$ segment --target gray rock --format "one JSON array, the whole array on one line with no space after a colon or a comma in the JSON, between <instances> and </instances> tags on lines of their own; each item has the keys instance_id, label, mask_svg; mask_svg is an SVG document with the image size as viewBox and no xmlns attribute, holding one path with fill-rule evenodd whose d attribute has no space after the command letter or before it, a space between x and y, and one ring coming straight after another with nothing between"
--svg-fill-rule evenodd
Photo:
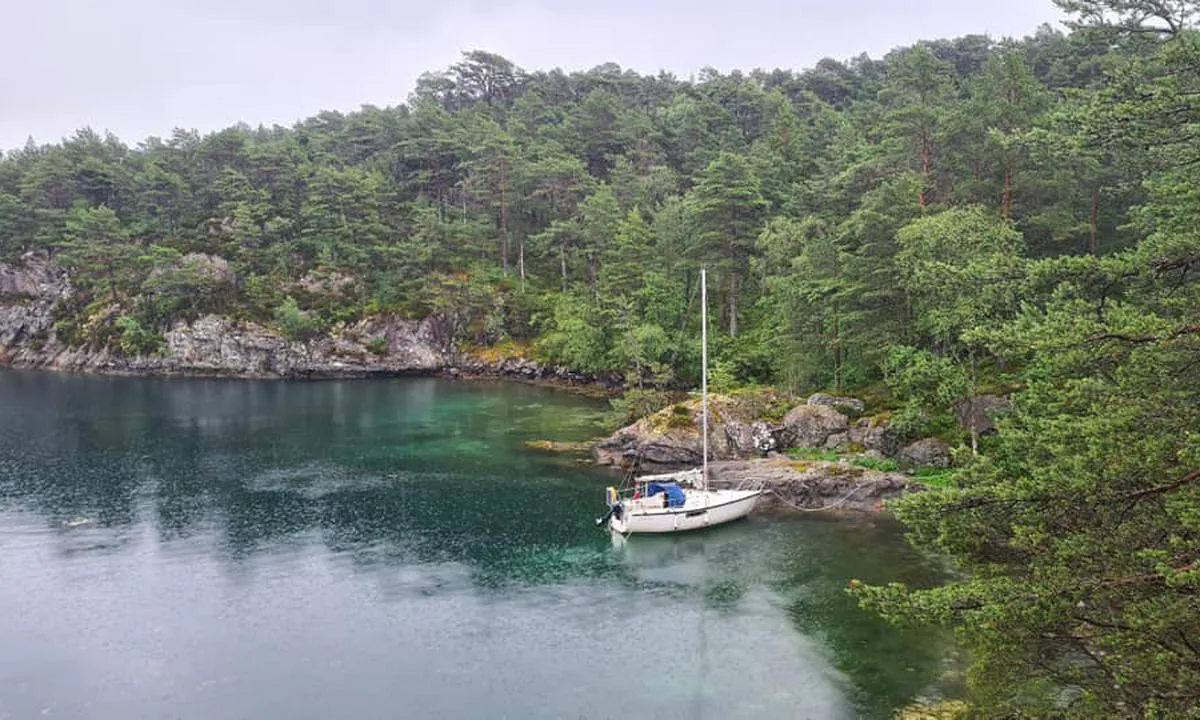
<instances>
[{"instance_id":1,"label":"gray rock","mask_svg":"<svg viewBox=\"0 0 1200 720\"><path fill-rule=\"evenodd\" d=\"M867 451L875 451L886 457L896 457L901 447L901 439L886 423L876 418L863 418L855 422L849 431L849 442Z\"/></svg>"},{"instance_id":2,"label":"gray rock","mask_svg":"<svg viewBox=\"0 0 1200 720\"><path fill-rule=\"evenodd\" d=\"M826 406L805 404L792 409L784 418L781 433L784 446L796 448L823 448L832 435L847 432L850 423L846 417L832 408Z\"/></svg>"},{"instance_id":3,"label":"gray rock","mask_svg":"<svg viewBox=\"0 0 1200 720\"><path fill-rule=\"evenodd\" d=\"M846 450L850 449L851 440L850 439L850 432L845 432L831 434L827 439L824 445L825 448L831 450Z\"/></svg>"},{"instance_id":4,"label":"gray rock","mask_svg":"<svg viewBox=\"0 0 1200 720\"><path fill-rule=\"evenodd\" d=\"M996 395L978 395L959 404L956 409L957 418L959 423L964 429L973 430L980 435L993 433L997 430L994 421L995 416L1005 411L1010 407L1010 402L1007 398Z\"/></svg>"},{"instance_id":5,"label":"gray rock","mask_svg":"<svg viewBox=\"0 0 1200 720\"><path fill-rule=\"evenodd\" d=\"M945 441L937 438L926 438L917 441L903 448L900 454L900 460L904 463L920 467L948 468L951 464L950 447Z\"/></svg>"},{"instance_id":6,"label":"gray rock","mask_svg":"<svg viewBox=\"0 0 1200 720\"><path fill-rule=\"evenodd\" d=\"M864 412L865 406L863 401L855 398L838 396L822 393L818 393L811 396L807 399L806 404L814 406L824 406L836 408L843 408L856 414Z\"/></svg>"},{"instance_id":7,"label":"gray rock","mask_svg":"<svg viewBox=\"0 0 1200 720\"><path fill-rule=\"evenodd\" d=\"M22 257L20 264L13 266L0 264L0 300L39 300L52 302L70 293L70 286L65 272L60 268L49 261L43 253L27 252Z\"/></svg>"}]
</instances>

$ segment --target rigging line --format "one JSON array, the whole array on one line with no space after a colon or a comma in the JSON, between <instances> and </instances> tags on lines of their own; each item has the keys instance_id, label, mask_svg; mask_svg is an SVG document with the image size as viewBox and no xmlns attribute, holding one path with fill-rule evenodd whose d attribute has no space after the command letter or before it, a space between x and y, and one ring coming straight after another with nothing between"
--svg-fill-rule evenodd
<instances>
[{"instance_id":1,"label":"rigging line","mask_svg":"<svg viewBox=\"0 0 1200 720\"><path fill-rule=\"evenodd\" d=\"M789 500L780 494L778 490L774 489L771 492L781 503L793 509L808 512L818 512L832 509L844 503L859 490L869 483L865 481L860 483L846 495L839 500L823 507L817 508L809 508L803 507Z\"/></svg>"},{"instance_id":2,"label":"rigging line","mask_svg":"<svg viewBox=\"0 0 1200 720\"><path fill-rule=\"evenodd\" d=\"M680 317L679 329L677 332L677 340L671 351L670 359L670 363L673 369L679 357L680 349L683 343L684 336L690 315L690 310L694 300L699 291L699 284L692 286L690 279L690 273L688 273L688 288L686 293L687 299L686 305L683 313Z\"/></svg>"}]
</instances>

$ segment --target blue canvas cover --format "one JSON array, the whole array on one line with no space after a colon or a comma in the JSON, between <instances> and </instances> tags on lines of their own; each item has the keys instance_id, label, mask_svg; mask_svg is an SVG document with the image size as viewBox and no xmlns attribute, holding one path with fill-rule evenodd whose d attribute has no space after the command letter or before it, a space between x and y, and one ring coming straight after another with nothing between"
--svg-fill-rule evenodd
<instances>
[{"instance_id":1,"label":"blue canvas cover","mask_svg":"<svg viewBox=\"0 0 1200 720\"><path fill-rule=\"evenodd\" d=\"M649 483L647 487L647 496L653 496L659 493L666 493L668 498L667 503L667 507L674 508L679 507L683 507L685 503L685 493L679 485L674 483Z\"/></svg>"}]
</instances>

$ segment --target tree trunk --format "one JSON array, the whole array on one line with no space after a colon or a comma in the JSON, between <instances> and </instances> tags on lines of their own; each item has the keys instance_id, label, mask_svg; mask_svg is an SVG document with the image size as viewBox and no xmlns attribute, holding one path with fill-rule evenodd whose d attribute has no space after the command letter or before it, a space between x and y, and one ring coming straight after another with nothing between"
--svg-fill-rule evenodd
<instances>
[{"instance_id":1,"label":"tree trunk","mask_svg":"<svg viewBox=\"0 0 1200 720\"><path fill-rule=\"evenodd\" d=\"M566 253L566 244L560 244L560 262L562 282L562 291L566 293L567 287L567 276Z\"/></svg>"},{"instance_id":2,"label":"tree trunk","mask_svg":"<svg viewBox=\"0 0 1200 720\"><path fill-rule=\"evenodd\" d=\"M500 230L502 237L502 267L504 276L507 277L509 270L509 259L510 241L508 229L507 184L507 178L505 170L505 165L501 162L500 173Z\"/></svg>"},{"instance_id":3,"label":"tree trunk","mask_svg":"<svg viewBox=\"0 0 1200 720\"><path fill-rule=\"evenodd\" d=\"M522 293L524 292L526 275L525 271L524 254L524 235L522 235L519 242L518 253L518 266Z\"/></svg>"},{"instance_id":4,"label":"tree trunk","mask_svg":"<svg viewBox=\"0 0 1200 720\"><path fill-rule=\"evenodd\" d=\"M1089 225L1089 251L1094 256L1098 255L1098 218L1100 202L1100 189L1098 185L1093 191L1092 198L1092 202Z\"/></svg>"},{"instance_id":5,"label":"tree trunk","mask_svg":"<svg viewBox=\"0 0 1200 720\"><path fill-rule=\"evenodd\" d=\"M1002 198L1002 215L1004 219L1009 220L1012 216L1012 170L1006 167L1004 175L1004 182Z\"/></svg>"},{"instance_id":6,"label":"tree trunk","mask_svg":"<svg viewBox=\"0 0 1200 720\"><path fill-rule=\"evenodd\" d=\"M926 207L929 202L929 192L931 185L931 155L932 153L931 142L928 131L923 128L921 136L922 168L923 185L919 197L919 203L922 208Z\"/></svg>"},{"instance_id":7,"label":"tree trunk","mask_svg":"<svg viewBox=\"0 0 1200 720\"><path fill-rule=\"evenodd\" d=\"M729 284L730 288L729 309L729 324L730 336L735 339L738 335L738 298L740 286L739 278L736 270L731 269Z\"/></svg>"}]
</instances>

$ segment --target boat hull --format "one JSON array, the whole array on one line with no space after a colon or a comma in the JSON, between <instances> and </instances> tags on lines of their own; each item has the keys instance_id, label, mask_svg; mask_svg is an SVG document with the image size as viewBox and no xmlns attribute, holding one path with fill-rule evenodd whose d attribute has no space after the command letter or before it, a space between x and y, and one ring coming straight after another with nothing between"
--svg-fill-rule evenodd
<instances>
[{"instance_id":1,"label":"boat hull","mask_svg":"<svg viewBox=\"0 0 1200 720\"><path fill-rule=\"evenodd\" d=\"M746 516L752 511L762 491L758 490L720 490L716 491L691 491L683 507L663 509L661 496L624 502L621 517L614 515L608 520L611 531L622 534L647 533L672 533L699 530L733 521Z\"/></svg>"}]
</instances>

